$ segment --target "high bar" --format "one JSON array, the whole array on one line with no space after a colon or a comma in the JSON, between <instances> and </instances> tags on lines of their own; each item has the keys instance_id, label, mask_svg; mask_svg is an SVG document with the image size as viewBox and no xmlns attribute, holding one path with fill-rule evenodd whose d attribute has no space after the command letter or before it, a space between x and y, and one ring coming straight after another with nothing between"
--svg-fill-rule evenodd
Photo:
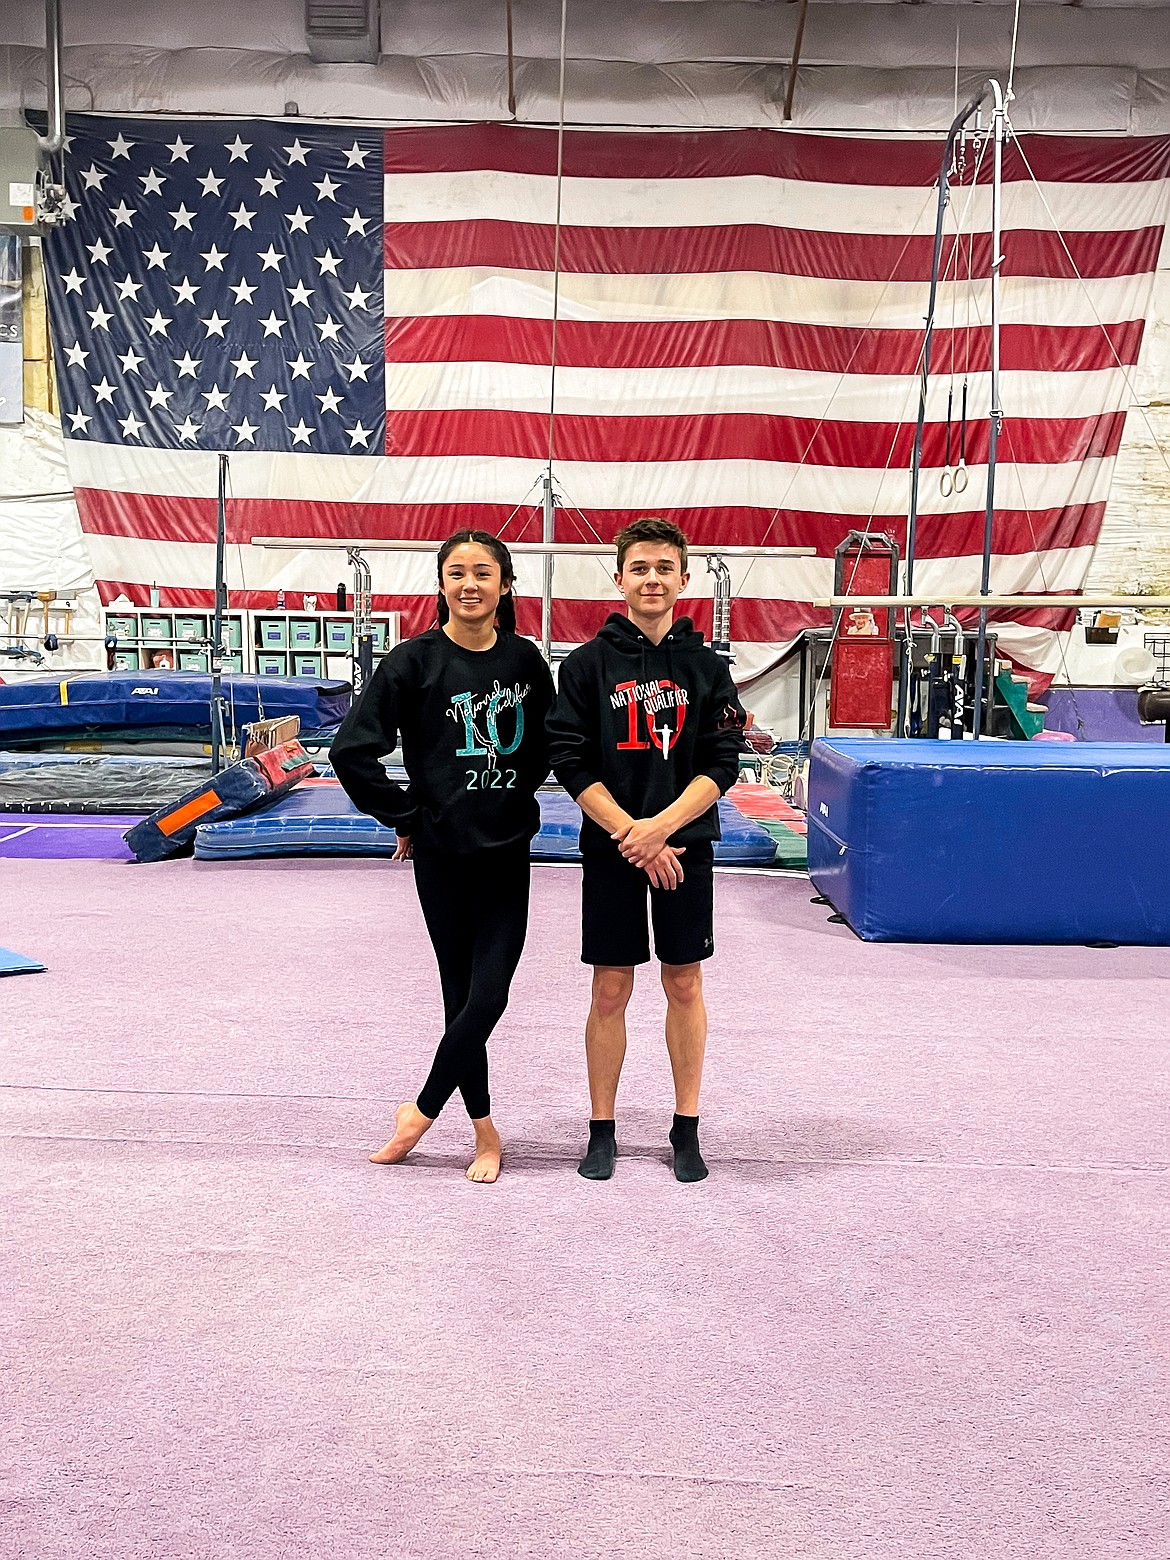
<instances>
[{"instance_id":1,"label":"high bar","mask_svg":"<svg viewBox=\"0 0 1170 1560\"><path fill-rule=\"evenodd\" d=\"M252 546L273 550L319 550L371 552L434 553L444 544L441 540L411 540L296 538L254 536L249 540ZM523 542L504 542L511 553L536 555L613 557L615 550L612 544ZM816 549L812 547L781 547L717 546L688 546L688 554L696 556L714 555L724 557L816 557Z\"/></svg>"},{"instance_id":2,"label":"high bar","mask_svg":"<svg viewBox=\"0 0 1170 1560\"><path fill-rule=\"evenodd\" d=\"M832 596L813 600L810 605L823 609L841 609L850 607L905 608L947 607L1030 608L1072 609L1077 608L1170 608L1170 596L1076 595L936 595L905 596Z\"/></svg>"}]
</instances>

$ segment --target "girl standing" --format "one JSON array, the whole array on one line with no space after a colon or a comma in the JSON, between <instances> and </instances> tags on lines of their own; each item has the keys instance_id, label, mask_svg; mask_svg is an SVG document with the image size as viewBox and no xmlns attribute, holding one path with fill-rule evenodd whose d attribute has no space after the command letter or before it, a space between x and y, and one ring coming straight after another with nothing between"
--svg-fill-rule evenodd
<instances>
[{"instance_id":1,"label":"girl standing","mask_svg":"<svg viewBox=\"0 0 1170 1560\"><path fill-rule=\"evenodd\" d=\"M381 660L366 689L340 730L329 755L338 779L357 807L398 832L397 861L413 857L416 888L439 968L446 1024L429 1074L416 1099L398 1107L394 1135L370 1160L381 1165L401 1162L458 1089L475 1131L475 1156L466 1174L471 1181L494 1182L500 1170L501 1142L490 1115L487 1041L506 1009L510 984L524 947L529 903L530 843L541 822L535 794L549 772L545 717L554 695L551 675L537 647L515 633L514 572L508 548L490 533L467 529L448 537L439 552L438 627L399 645ZM393 750L400 735L408 785L391 781L379 759Z\"/></svg>"}]
</instances>

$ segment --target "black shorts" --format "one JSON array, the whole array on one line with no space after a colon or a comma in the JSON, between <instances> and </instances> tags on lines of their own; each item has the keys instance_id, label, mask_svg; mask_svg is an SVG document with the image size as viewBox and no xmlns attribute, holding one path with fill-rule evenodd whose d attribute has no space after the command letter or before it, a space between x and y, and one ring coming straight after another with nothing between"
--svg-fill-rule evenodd
<instances>
[{"instance_id":1,"label":"black shorts","mask_svg":"<svg viewBox=\"0 0 1170 1560\"><path fill-rule=\"evenodd\" d=\"M582 962L595 966L628 967L648 962L651 955L646 901L649 894L649 919L653 925L655 955L663 965L684 965L704 960L713 954L713 847L710 841L689 845L681 859L683 882L669 891L653 886L644 870L631 866L617 851L585 854L583 864L582 916Z\"/></svg>"}]
</instances>

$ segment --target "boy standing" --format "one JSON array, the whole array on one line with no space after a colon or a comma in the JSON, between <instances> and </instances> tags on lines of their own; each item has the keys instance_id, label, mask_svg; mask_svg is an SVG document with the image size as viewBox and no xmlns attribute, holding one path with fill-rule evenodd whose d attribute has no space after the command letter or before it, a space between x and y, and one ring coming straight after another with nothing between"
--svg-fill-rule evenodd
<instances>
[{"instance_id":1,"label":"boy standing","mask_svg":"<svg viewBox=\"0 0 1170 1560\"><path fill-rule=\"evenodd\" d=\"M686 535L667 519L645 517L618 532L616 581L628 615L613 613L593 640L575 650L561 665L558 698L549 719L552 765L558 780L582 807L583 903L582 961L593 966L592 1003L585 1030L591 1105L589 1145L577 1169L587 1179L607 1179L614 1173L616 1092L626 1049L625 1009L633 991L634 967L650 960L646 895L667 1002L666 1037L677 1106L670 1135L677 1179L696 1182L708 1176L698 1139L699 1098L707 1028L700 964L713 953L713 842L720 836L716 800L736 781L744 715L727 664L706 645L688 617L674 621L675 602L688 583Z\"/></svg>"}]
</instances>

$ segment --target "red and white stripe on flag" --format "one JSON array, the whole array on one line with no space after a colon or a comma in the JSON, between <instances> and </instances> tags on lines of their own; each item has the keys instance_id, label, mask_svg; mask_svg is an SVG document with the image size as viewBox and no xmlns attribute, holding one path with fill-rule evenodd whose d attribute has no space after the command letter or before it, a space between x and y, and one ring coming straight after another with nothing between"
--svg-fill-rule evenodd
<instances>
[{"instance_id":1,"label":"red and white stripe on flag","mask_svg":"<svg viewBox=\"0 0 1170 1560\"><path fill-rule=\"evenodd\" d=\"M940 142L752 130L687 133L567 131L564 139L554 469L571 508L557 515L560 540L607 539L638 514L669 515L698 543L814 545L817 558L736 563L732 631L758 670L819 616L808 604L831 587L833 549L850 528L892 531L904 545L909 466L930 266ZM521 540L540 536L535 487L548 456L556 195L556 133L512 125L387 130L384 179L386 448L380 456L232 455L232 540L259 535L437 538L468 523ZM1030 136L1005 153L1001 443L991 583L998 593L1081 589L1105 511L1165 221L1170 139ZM969 147L966 179L952 191L924 445L916 583L924 592L978 589L987 457L990 181ZM158 580L174 605L207 601L212 563L214 456L82 445L71 449L82 513L106 596ZM593 632L615 600L605 562L569 558L556 564L554 638L578 640ZM275 586L326 590L338 569L312 554L248 554L233 552L235 600L266 605ZM433 616L433 560L374 554L377 604L403 610L405 633L424 628ZM1068 624L1067 614L1013 613L1019 654L1035 661L1044 629ZM967 381L966 491L942 496L949 419L952 463L958 458L962 382ZM520 568L521 627L536 631L538 564ZM688 607L702 628L711 626L707 576L696 570Z\"/></svg>"}]
</instances>

